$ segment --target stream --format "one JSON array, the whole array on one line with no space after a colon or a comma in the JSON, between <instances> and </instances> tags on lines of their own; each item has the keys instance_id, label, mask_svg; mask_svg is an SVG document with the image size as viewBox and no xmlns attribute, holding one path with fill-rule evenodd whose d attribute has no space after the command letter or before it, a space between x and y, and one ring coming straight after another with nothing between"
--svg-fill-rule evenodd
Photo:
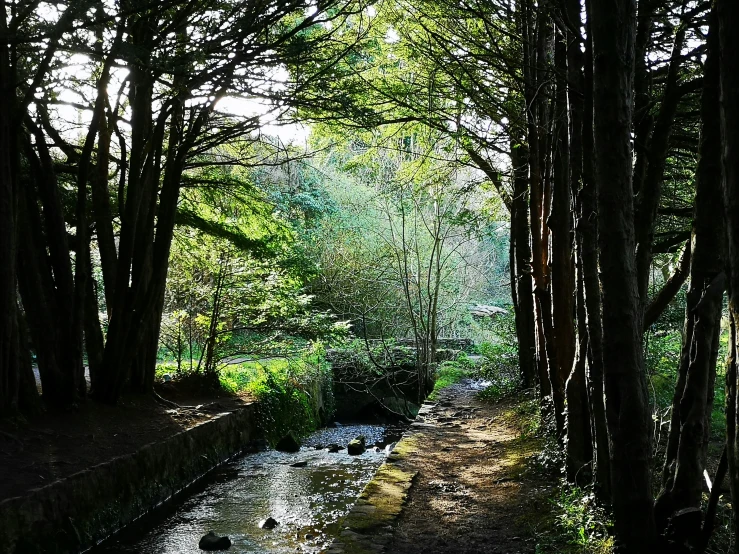
<instances>
[{"instance_id":1,"label":"stream","mask_svg":"<svg viewBox=\"0 0 739 554\"><path fill-rule=\"evenodd\" d=\"M243 456L221 467L207 477L204 485L199 485L192 494L140 520L92 550L96 554L199 554L198 540L209 531L228 536L233 541L229 552L246 554L317 553L327 547L338 532L340 519L350 510L357 497L386 457L385 447L399 438L403 430L377 425L347 425L320 429L304 440L300 452L292 454L269 450ZM367 451L357 456L347 455L346 443L360 435L366 436ZM280 524L272 530L260 529L260 521L273 517ZM325 446L334 443L343 448L337 453L329 453Z\"/></svg>"}]
</instances>

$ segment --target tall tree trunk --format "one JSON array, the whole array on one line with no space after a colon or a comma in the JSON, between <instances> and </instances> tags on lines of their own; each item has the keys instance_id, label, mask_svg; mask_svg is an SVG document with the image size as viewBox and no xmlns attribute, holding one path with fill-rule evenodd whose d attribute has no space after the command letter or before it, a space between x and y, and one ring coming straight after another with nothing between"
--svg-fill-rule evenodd
<instances>
[{"instance_id":1,"label":"tall tree trunk","mask_svg":"<svg viewBox=\"0 0 739 554\"><path fill-rule=\"evenodd\" d=\"M49 266L44 246L43 225L37 209L35 190L31 182L25 181L22 185L23 196L19 205L18 220L19 238L19 262L18 267L19 289L32 341L36 354L44 401L52 407L62 407L68 403L65 382L67 381L57 345L61 340L58 310L53 300L54 285L52 272Z\"/></svg>"},{"instance_id":2,"label":"tall tree trunk","mask_svg":"<svg viewBox=\"0 0 739 554\"><path fill-rule=\"evenodd\" d=\"M727 265L729 273L728 285L731 332L726 377L726 410L728 475L733 500L739 498L739 435L737 403L738 399L737 372L739 349L739 148L739 34L736 29L739 22L739 3L732 0L716 0L719 30L720 114L722 149L722 178L728 241ZM734 530L739 529L739 510L733 506Z\"/></svg>"},{"instance_id":3,"label":"tall tree trunk","mask_svg":"<svg viewBox=\"0 0 739 554\"><path fill-rule=\"evenodd\" d=\"M586 23L587 29L587 38L585 42L585 58L583 92L583 182L579 197L579 215L576 227L577 239L582 248L583 285L585 297L589 353L586 373L591 421L591 432L594 443L595 486L598 497L607 502L610 502L610 462L609 443L605 411L603 368L602 321L598 258L598 222L596 202L594 156L593 113L593 77L592 36L589 19ZM589 13L589 0L586 4Z\"/></svg>"},{"instance_id":4,"label":"tall tree trunk","mask_svg":"<svg viewBox=\"0 0 739 554\"><path fill-rule=\"evenodd\" d=\"M582 234L573 228L575 243L575 259L577 292L576 299L577 339L574 363L566 385L567 417L566 469L568 480L582 486L591 481L593 475L594 449L586 371L589 347L585 293ZM584 72L583 38L580 29L580 0L567 0L564 4L566 42L568 102L570 118L569 135L569 151L570 193L576 200L575 212L579 222L582 217L582 198L580 194L583 184L583 152L585 79ZM573 224L571 216L569 226Z\"/></svg>"},{"instance_id":5,"label":"tall tree trunk","mask_svg":"<svg viewBox=\"0 0 739 554\"><path fill-rule=\"evenodd\" d=\"M551 233L551 275L553 340L555 344L554 364L550 371L555 371L557 375L552 377L553 389L556 383L557 389L554 394L555 404L559 411L564 412L565 398L565 386L573 366L575 355L574 303L575 285L573 266L571 196L572 184L570 178L569 126L567 92L567 49L561 31L555 40L555 62L556 82L555 105L553 121L554 135L554 143L552 209L547 223ZM564 435L564 416L560 416L558 420L562 426L559 430Z\"/></svg>"},{"instance_id":6,"label":"tall tree trunk","mask_svg":"<svg viewBox=\"0 0 739 554\"><path fill-rule=\"evenodd\" d=\"M516 292L516 328L518 343L518 355L524 386L533 387L538 380L536 365L536 344L534 320L534 302L531 272L531 259L530 236L527 197L528 183L527 176L526 153L523 145L517 142L511 146L511 157L513 168L514 191L511 208L511 243L513 247L513 257L512 286Z\"/></svg>"},{"instance_id":7,"label":"tall tree trunk","mask_svg":"<svg viewBox=\"0 0 739 554\"><path fill-rule=\"evenodd\" d=\"M582 269L582 260L578 246L577 259L577 307L578 337L576 354L571 372L566 384L567 415L566 468L567 480L580 486L588 485L592 480L591 464L593 460L594 449L592 444L591 423L586 377L586 366L588 347L587 320Z\"/></svg>"},{"instance_id":8,"label":"tall tree trunk","mask_svg":"<svg viewBox=\"0 0 739 554\"><path fill-rule=\"evenodd\" d=\"M687 297L685 332L676 387L672 407L672 414L663 475L663 489L655 506L658 528L665 528L669 517L675 518L674 514L685 514L687 509L700 510L702 498L703 472L705 468L704 447L710 431L709 423L712 405L725 276L725 241L726 231L724 219L715 215L721 212L723 204L721 184L721 147L719 101L718 42L715 14L713 14L708 36L708 53L704 68L703 89L701 103L701 134L696 179L696 192L692 232L692 248L690 270L690 286ZM701 527L686 528L691 522L699 523L696 518L686 517L684 522L673 521L672 529L680 529L680 534L692 542L699 541Z\"/></svg>"},{"instance_id":9,"label":"tall tree trunk","mask_svg":"<svg viewBox=\"0 0 739 554\"><path fill-rule=\"evenodd\" d=\"M99 308L95 279L89 278L86 284L87 290L85 295L84 328L85 345L86 349L90 376L91 390L93 391L99 382L102 369L102 360L104 349L104 338L99 317ZM87 275L92 276L92 263L90 257L90 250L88 247L86 251Z\"/></svg>"},{"instance_id":10,"label":"tall tree trunk","mask_svg":"<svg viewBox=\"0 0 739 554\"><path fill-rule=\"evenodd\" d=\"M2 262L0 266L0 413L17 409L19 375L20 371L18 346L16 266L17 254L17 216L18 194L17 169L18 141L16 119L18 115L14 113L12 100L16 95L16 80L12 66L7 35L6 5L5 1L0 1L4 16L0 19L0 96L4 99L0 104L0 258Z\"/></svg>"},{"instance_id":11,"label":"tall tree trunk","mask_svg":"<svg viewBox=\"0 0 739 554\"><path fill-rule=\"evenodd\" d=\"M147 18L143 16L139 19L133 18L130 24L130 40L141 50L130 71L131 135L131 146L125 191L125 206L121 212L121 226L117 262L114 281L115 285L108 307L110 318L103 356L104 371L95 392L96 398L106 403L115 403L130 378L132 361L137 354L129 349L131 335L139 335L144 333L142 314L134 312L134 304L140 303L145 291L132 289L133 284L141 286L143 282L143 268L146 258L140 250L147 247L140 239L141 229L148 227L144 220L148 209L151 217L155 217L146 201L157 196L150 189L158 185L159 175L151 175L157 170L155 159L160 146L164 141L164 122L168 114L161 114L156 126L152 120L153 90L155 77L147 66L151 55L153 39ZM133 278L133 272L137 272L137 279Z\"/></svg>"},{"instance_id":12,"label":"tall tree trunk","mask_svg":"<svg viewBox=\"0 0 739 554\"><path fill-rule=\"evenodd\" d=\"M654 553L656 540L651 487L651 433L652 429L642 351L641 306L636 273L631 138L633 99L634 45L636 7L634 0L614 0L607 2L592 2L589 16L593 35L594 134L603 316L603 364L605 380L606 413L610 442L612 499L617 539L630 554Z\"/></svg>"},{"instance_id":13,"label":"tall tree trunk","mask_svg":"<svg viewBox=\"0 0 739 554\"><path fill-rule=\"evenodd\" d=\"M75 297L74 279L63 209L51 156L40 129L28 117L25 124L36 136L35 150L26 136L24 150L32 178L22 183L23 199L19 214L19 227L22 231L20 244L19 287L37 358L45 403L56 408L67 408L76 404L85 395L81 326L76 318L80 299Z\"/></svg>"},{"instance_id":14,"label":"tall tree trunk","mask_svg":"<svg viewBox=\"0 0 739 554\"><path fill-rule=\"evenodd\" d=\"M526 137L528 144L527 158L529 174L529 216L531 243L531 270L534 292L534 307L535 355L541 398L543 405L550 401L552 390L549 371L550 367L547 347L553 348L553 341L547 341L547 335L551 330L551 300L549 294L549 279L547 261L547 250L544 240L546 209L544 199L544 185L546 150L542 137L547 107L544 81L547 69L545 56L550 30L548 16L543 9L535 12L532 0L521 0L520 4L522 15L519 21L523 38L523 63L524 95L526 106Z\"/></svg>"}]
</instances>

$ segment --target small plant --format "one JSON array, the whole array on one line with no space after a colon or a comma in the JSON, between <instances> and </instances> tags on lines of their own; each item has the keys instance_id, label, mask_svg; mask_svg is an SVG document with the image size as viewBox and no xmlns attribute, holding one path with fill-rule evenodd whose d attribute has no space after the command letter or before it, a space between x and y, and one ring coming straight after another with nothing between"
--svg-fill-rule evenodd
<instances>
[{"instance_id":1,"label":"small plant","mask_svg":"<svg viewBox=\"0 0 739 554\"><path fill-rule=\"evenodd\" d=\"M439 392L443 389L459 382L470 375L472 364L465 362L467 355L461 354L460 358L464 356L465 360L459 361L459 359L455 361L442 362L437 370L436 378L433 391L427 396L431 400L437 399Z\"/></svg>"},{"instance_id":2,"label":"small plant","mask_svg":"<svg viewBox=\"0 0 739 554\"><path fill-rule=\"evenodd\" d=\"M612 554L614 545L611 534L612 522L609 514L598 502L593 491L574 487L562 481L555 496L550 499L553 519L544 531L537 538L536 553L599 554Z\"/></svg>"},{"instance_id":3,"label":"small plant","mask_svg":"<svg viewBox=\"0 0 739 554\"><path fill-rule=\"evenodd\" d=\"M569 543L582 547L588 547L590 552L598 548L601 552L603 547L612 542L608 534L612 524L606 511L597 503L593 492L563 484L559 497L553 501L559 513L557 518L560 527Z\"/></svg>"}]
</instances>

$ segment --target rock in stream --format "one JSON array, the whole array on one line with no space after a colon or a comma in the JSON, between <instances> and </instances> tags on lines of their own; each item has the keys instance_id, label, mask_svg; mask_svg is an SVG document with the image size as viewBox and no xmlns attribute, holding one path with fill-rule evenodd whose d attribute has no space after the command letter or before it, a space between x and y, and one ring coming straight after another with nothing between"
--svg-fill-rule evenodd
<instances>
[{"instance_id":1,"label":"rock in stream","mask_svg":"<svg viewBox=\"0 0 739 554\"><path fill-rule=\"evenodd\" d=\"M218 536L212 531L201 538L198 545L201 550L210 551L228 550L231 546L231 540L226 536Z\"/></svg>"},{"instance_id":2,"label":"rock in stream","mask_svg":"<svg viewBox=\"0 0 739 554\"><path fill-rule=\"evenodd\" d=\"M366 441L365 436L361 435L356 438L348 443L347 450L349 455L360 455L365 452L366 448Z\"/></svg>"}]
</instances>

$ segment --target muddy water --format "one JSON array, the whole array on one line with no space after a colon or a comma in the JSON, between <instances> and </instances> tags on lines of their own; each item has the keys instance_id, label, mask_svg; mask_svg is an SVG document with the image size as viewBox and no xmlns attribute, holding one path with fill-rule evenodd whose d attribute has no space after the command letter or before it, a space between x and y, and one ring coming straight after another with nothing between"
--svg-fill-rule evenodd
<instances>
[{"instance_id":1,"label":"muddy water","mask_svg":"<svg viewBox=\"0 0 739 554\"><path fill-rule=\"evenodd\" d=\"M193 554L202 552L197 547L200 537L209 531L229 536L233 544L229 552L254 554L273 553L319 552L328 545L338 530L338 522L350 509L356 498L385 458L385 446L399 437L399 431L373 425L351 425L320 430L305 440L300 452L291 455L271 450L247 455L223 467L210 477L206 486L157 517L142 521L95 549L94 554ZM365 435L369 450L359 456L348 456L345 445L359 435ZM276 519L280 524L273 530L260 529L259 523L268 517ZM337 453L329 453L324 447L333 442L344 448ZM308 462L302 467L292 467L299 462Z\"/></svg>"}]
</instances>

